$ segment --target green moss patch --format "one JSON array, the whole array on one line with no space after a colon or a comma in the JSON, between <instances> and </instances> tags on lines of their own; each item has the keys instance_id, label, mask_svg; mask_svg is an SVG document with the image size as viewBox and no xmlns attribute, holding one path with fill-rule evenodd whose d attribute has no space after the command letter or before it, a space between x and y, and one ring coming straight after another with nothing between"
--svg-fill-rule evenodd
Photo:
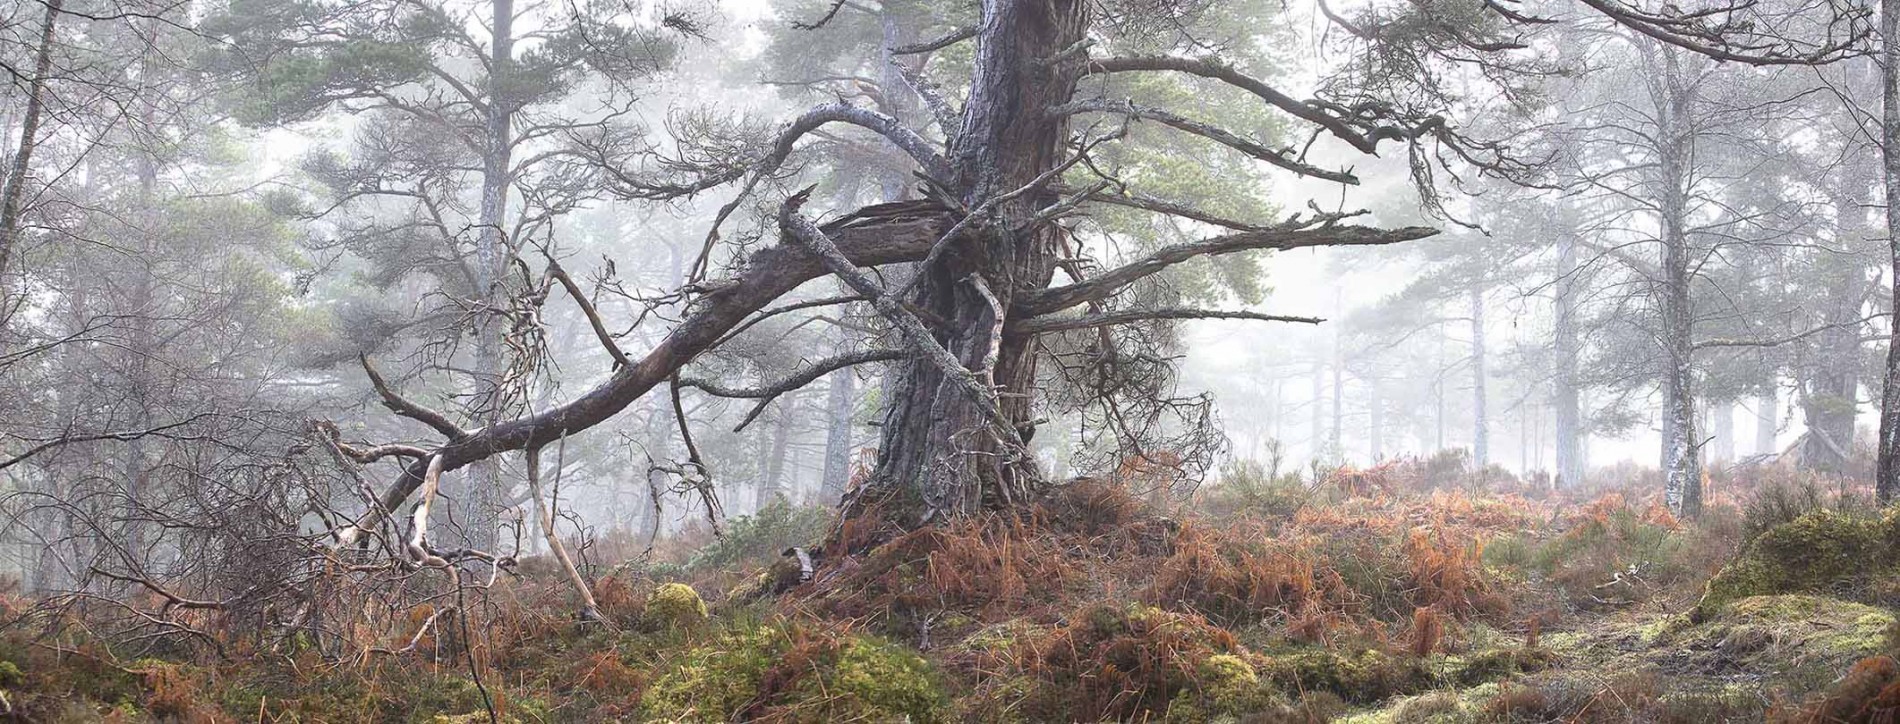
<instances>
[{"instance_id":1,"label":"green moss patch","mask_svg":"<svg viewBox=\"0 0 1900 724\"><path fill-rule=\"evenodd\" d=\"M936 671L916 651L875 637L806 628L783 621L728 632L684 654L648 688L642 703L647 720L690 722L721 722L762 718L786 722L869 721L907 720L921 724L948 720L948 702Z\"/></svg>"},{"instance_id":2,"label":"green moss patch","mask_svg":"<svg viewBox=\"0 0 1900 724\"><path fill-rule=\"evenodd\" d=\"M1876 575L1900 563L1900 517L1890 515L1880 518L1846 514L1824 509L1810 512L1792 521L1772 527L1748 544L1739 556L1708 582L1705 592L1691 616L1696 622L1713 618L1722 606L1739 599L1770 594L1824 592L1851 597Z\"/></svg>"},{"instance_id":3,"label":"green moss patch","mask_svg":"<svg viewBox=\"0 0 1900 724\"><path fill-rule=\"evenodd\" d=\"M1802 692L1820 688L1859 659L1893 651L1897 617L1887 610L1823 596L1792 594L1750 597L1732 601L1705 621L1664 632L1655 643L1657 649L1686 652L1677 665L1681 672L1720 676L1741 673L1764 677L1793 691Z\"/></svg>"},{"instance_id":4,"label":"green moss patch","mask_svg":"<svg viewBox=\"0 0 1900 724\"><path fill-rule=\"evenodd\" d=\"M650 593L646 603L645 612L647 622L662 626L673 626L693 624L708 619L708 609L701 597L691 586L681 583L667 583L659 586Z\"/></svg>"}]
</instances>

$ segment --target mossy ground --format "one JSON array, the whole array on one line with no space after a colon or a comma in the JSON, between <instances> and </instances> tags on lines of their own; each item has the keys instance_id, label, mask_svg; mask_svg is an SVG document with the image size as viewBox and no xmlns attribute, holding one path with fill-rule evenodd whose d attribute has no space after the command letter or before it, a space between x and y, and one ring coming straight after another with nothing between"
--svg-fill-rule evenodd
<instances>
[{"instance_id":1,"label":"mossy ground","mask_svg":"<svg viewBox=\"0 0 1900 724\"><path fill-rule=\"evenodd\" d=\"M494 594L476 650L483 686L475 685L460 637L445 632L408 653L335 656L308 646L239 652L228 662L182 650L160 658L132 658L16 601L0 601L0 619L22 622L0 632L0 718L40 721L482 722L492 701L501 722L1066 722L1471 722L1798 721L1804 706L1869 712L1887 691L1900 703L1900 667L1865 663L1895 651L1896 620L1882 588L1893 576L1890 519L1825 512L1795 516L1745 542L1741 514L1720 506L1695 524L1678 523L1641 496L1625 492L1557 497L1519 489L1445 489L1423 461L1417 467L1349 471L1289 492L1284 481L1255 481L1228 499L1211 490L1189 510L1156 511L1105 483L1076 483L1024 515L979 517L892 539L863 553L824 559L813 582L755 585L789 538L783 524L817 517L781 511L706 555L616 571L596 584L605 622L574 621L559 580L512 581ZM401 629L380 640L408 640Z\"/></svg>"}]
</instances>

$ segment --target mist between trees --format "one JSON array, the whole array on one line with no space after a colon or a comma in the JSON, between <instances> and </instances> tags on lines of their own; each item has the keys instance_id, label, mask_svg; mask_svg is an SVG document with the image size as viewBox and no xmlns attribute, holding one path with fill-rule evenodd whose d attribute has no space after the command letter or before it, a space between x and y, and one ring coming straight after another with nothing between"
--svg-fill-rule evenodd
<instances>
[{"instance_id":1,"label":"mist between trees","mask_svg":"<svg viewBox=\"0 0 1900 724\"><path fill-rule=\"evenodd\" d=\"M1186 497L1241 460L1314 471L1461 448L1468 468L1554 490L1647 466L1677 517L1701 512L1708 468L1767 459L1876 484L1884 503L1900 480L1900 358L1891 356L1900 199L1900 0L1676 4L1525 0L1284 4L1265 0L657 3L395 0L194 3L41 0L0 5L0 131L0 572L28 593L117 615L111 635L143 645L228 646L232 627L345 654L351 600L408 606L423 574L447 573L456 602L503 579L525 557L546 555L589 619L601 571L779 504L837 509L827 553L1038 501L1077 476L1121 481L1158 505Z\"/></svg>"}]
</instances>

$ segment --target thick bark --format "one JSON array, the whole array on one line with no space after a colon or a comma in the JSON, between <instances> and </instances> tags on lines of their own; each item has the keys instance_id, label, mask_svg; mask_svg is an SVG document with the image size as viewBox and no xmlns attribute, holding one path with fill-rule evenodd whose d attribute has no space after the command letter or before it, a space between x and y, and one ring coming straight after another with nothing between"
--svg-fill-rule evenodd
<instances>
[{"instance_id":1,"label":"thick bark","mask_svg":"<svg viewBox=\"0 0 1900 724\"><path fill-rule=\"evenodd\" d=\"M1900 280L1900 0L1881 0L1881 13L1883 109L1882 138L1885 199L1887 203L1887 231L1891 267L1888 279ZM1890 320L1889 346L1883 386L1876 481L1876 497L1882 505L1891 504L1900 489L1900 321ZM1893 286L1893 309L1900 309L1900 282Z\"/></svg>"},{"instance_id":2,"label":"thick bark","mask_svg":"<svg viewBox=\"0 0 1900 724\"><path fill-rule=\"evenodd\" d=\"M1558 275L1556 286L1553 335L1554 371L1552 398L1554 418L1556 485L1559 489L1580 485L1586 475L1582 452L1583 425L1581 417L1581 395L1578 384L1578 358L1582 351L1577 327L1578 297L1579 288L1576 238L1566 234L1560 242Z\"/></svg>"},{"instance_id":3,"label":"thick bark","mask_svg":"<svg viewBox=\"0 0 1900 724\"><path fill-rule=\"evenodd\" d=\"M935 331L936 341L969 369L987 368L997 389L1001 418L1015 430L996 431L980 406L941 367L922 358L898 365L882 431L877 474L871 484L878 498L895 500L899 516L913 521L1004 505L1040 486L1034 458L1004 450L1006 438L1033 436L1031 394L1037 367L1031 337L993 337L1025 293L1048 288L1063 241L1061 228L1049 223L1020 228L1047 200L1032 192L992 206L994 217L936 262L921 269L909 304L947 323ZM947 180L968 209L1028 185L1061 163L1069 128L1066 118L1045 118L1045 110L1069 100L1083 68L1079 58L1049 61L1060 51L1084 39L1089 5L1082 0L986 0L964 120L949 154L955 177Z\"/></svg>"}]
</instances>

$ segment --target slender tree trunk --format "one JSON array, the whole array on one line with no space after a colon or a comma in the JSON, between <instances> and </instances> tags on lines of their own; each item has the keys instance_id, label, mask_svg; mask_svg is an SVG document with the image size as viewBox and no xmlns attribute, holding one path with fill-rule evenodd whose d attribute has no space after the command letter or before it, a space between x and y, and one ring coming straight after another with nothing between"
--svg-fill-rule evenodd
<instances>
[{"instance_id":1,"label":"slender tree trunk","mask_svg":"<svg viewBox=\"0 0 1900 724\"><path fill-rule=\"evenodd\" d=\"M1316 348L1312 369L1311 396L1311 425L1310 433L1311 457L1315 460L1320 460L1325 458L1324 441L1325 364Z\"/></svg>"},{"instance_id":2,"label":"slender tree trunk","mask_svg":"<svg viewBox=\"0 0 1900 724\"><path fill-rule=\"evenodd\" d=\"M1710 405L1712 449L1710 459L1716 462L1732 462L1735 458L1735 438L1734 434L1735 414L1735 404L1731 401L1721 401Z\"/></svg>"},{"instance_id":3,"label":"slender tree trunk","mask_svg":"<svg viewBox=\"0 0 1900 724\"><path fill-rule=\"evenodd\" d=\"M1666 478L1665 498L1670 511L1681 516L1694 518L1701 512L1701 469L1693 381L1693 312L1690 295L1692 252L1687 234L1688 156L1692 142L1688 130L1679 127L1687 116L1688 93L1675 86L1677 74L1674 51L1663 50L1669 86L1663 104L1662 146L1660 156L1661 197L1660 202L1663 249L1660 333L1663 354L1664 432L1663 466Z\"/></svg>"},{"instance_id":4,"label":"slender tree trunk","mask_svg":"<svg viewBox=\"0 0 1900 724\"><path fill-rule=\"evenodd\" d=\"M777 403L778 409L772 432L769 454L762 485L759 490L759 501L755 509L764 507L783 494L784 478L796 404L797 393L793 391L781 397Z\"/></svg>"},{"instance_id":5,"label":"slender tree trunk","mask_svg":"<svg viewBox=\"0 0 1900 724\"><path fill-rule=\"evenodd\" d=\"M1343 375L1344 361L1342 357L1339 334L1335 328L1331 374L1331 425L1328 441L1329 455L1336 460L1343 461L1345 457L1342 435L1343 409Z\"/></svg>"},{"instance_id":6,"label":"slender tree trunk","mask_svg":"<svg viewBox=\"0 0 1900 724\"><path fill-rule=\"evenodd\" d=\"M1882 131L1887 232L1891 265L1889 279L1894 280L1892 309L1900 309L1900 0L1881 0L1883 114ZM1883 387L1876 482L1876 497L1882 505L1891 504L1900 489L1900 320L1890 319L1889 347Z\"/></svg>"},{"instance_id":7,"label":"slender tree trunk","mask_svg":"<svg viewBox=\"0 0 1900 724\"><path fill-rule=\"evenodd\" d=\"M1764 391L1757 397L1755 415L1756 426L1755 430L1754 449L1755 454L1761 456L1772 456L1779 452L1777 442L1779 423L1779 405L1778 384L1772 374L1764 387Z\"/></svg>"},{"instance_id":8,"label":"slender tree trunk","mask_svg":"<svg viewBox=\"0 0 1900 724\"><path fill-rule=\"evenodd\" d=\"M55 40L57 21L63 6L63 0L47 0L41 26L39 45L35 52L34 71L28 83L26 107L17 145L4 185L0 187L0 285L4 282L9 263L17 245L19 221L31 160L39 142L39 131L44 111L46 79L51 75L51 56ZM0 313L6 313L6 298L0 295Z\"/></svg>"},{"instance_id":9,"label":"slender tree trunk","mask_svg":"<svg viewBox=\"0 0 1900 724\"><path fill-rule=\"evenodd\" d=\"M1585 474L1581 446L1583 436L1577 366L1581 348L1577 327L1578 287L1577 238L1566 233L1560 241L1558 272L1555 288L1553 347L1555 353L1552 398L1554 417L1556 487L1561 489L1581 484Z\"/></svg>"},{"instance_id":10,"label":"slender tree trunk","mask_svg":"<svg viewBox=\"0 0 1900 724\"><path fill-rule=\"evenodd\" d=\"M1470 318L1473 418L1473 445L1472 450L1474 469L1483 470L1489 463L1489 426L1486 387L1487 383L1487 370L1483 285L1481 281L1473 284L1469 291Z\"/></svg>"},{"instance_id":11,"label":"slender tree trunk","mask_svg":"<svg viewBox=\"0 0 1900 724\"><path fill-rule=\"evenodd\" d=\"M514 0L492 0L492 34L483 153L476 253L476 297L496 307L504 303L502 278L510 244L505 230L511 172L515 99L509 86L512 69ZM502 378L507 363L497 320L484 318L475 336L475 383L482 388L477 398L477 413L485 427L504 420L509 406ZM490 457L471 466L474 507L466 522L470 546L489 551L497 544L499 512L511 505L506 482L501 479L498 459Z\"/></svg>"},{"instance_id":12,"label":"slender tree trunk","mask_svg":"<svg viewBox=\"0 0 1900 724\"><path fill-rule=\"evenodd\" d=\"M821 497L825 504L836 504L843 495L849 482L851 462L856 379L854 370L844 369L830 374L826 406L828 423L825 447Z\"/></svg>"},{"instance_id":13,"label":"slender tree trunk","mask_svg":"<svg viewBox=\"0 0 1900 724\"><path fill-rule=\"evenodd\" d=\"M1375 464L1383 458L1383 402L1377 384L1369 384L1368 389L1370 453L1371 462Z\"/></svg>"}]
</instances>

